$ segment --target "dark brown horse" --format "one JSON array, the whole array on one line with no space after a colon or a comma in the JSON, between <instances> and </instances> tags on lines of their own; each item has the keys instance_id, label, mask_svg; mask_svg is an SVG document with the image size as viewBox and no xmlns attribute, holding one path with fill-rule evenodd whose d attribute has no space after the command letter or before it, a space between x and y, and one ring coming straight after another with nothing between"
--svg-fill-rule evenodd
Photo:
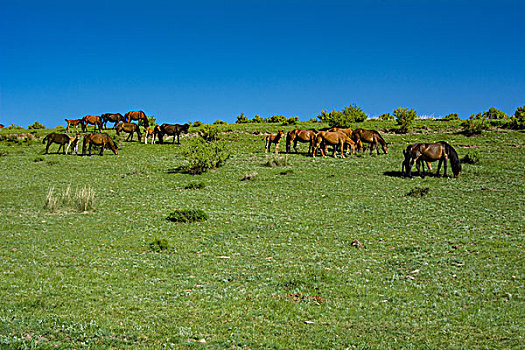
<instances>
[{"instance_id":1,"label":"dark brown horse","mask_svg":"<svg viewBox=\"0 0 525 350\"><path fill-rule=\"evenodd\" d=\"M318 149L320 148L322 157L325 157L325 155L328 145L334 145L334 151L333 156L337 158L337 148L340 147L341 157L344 158L343 149L345 144L348 144L351 148L354 153L355 151L355 143L345 134L338 132L321 131L316 134L314 143L313 144L313 152L312 156L315 157Z\"/></svg>"},{"instance_id":2,"label":"dark brown horse","mask_svg":"<svg viewBox=\"0 0 525 350\"><path fill-rule=\"evenodd\" d=\"M102 132L102 121L100 117L98 116L87 115L82 118L82 126L83 132L85 132L89 124L94 125L94 132L98 126L99 132Z\"/></svg>"},{"instance_id":3,"label":"dark brown horse","mask_svg":"<svg viewBox=\"0 0 525 350\"><path fill-rule=\"evenodd\" d=\"M184 124L171 124L163 123L158 129L156 128L160 144L164 143L163 139L164 135L172 135L173 139L172 144L173 144L175 140L175 136L177 136L177 143L180 144L180 140L179 138L181 133L187 133L190 127L188 123Z\"/></svg>"},{"instance_id":4,"label":"dark brown horse","mask_svg":"<svg viewBox=\"0 0 525 350\"><path fill-rule=\"evenodd\" d=\"M79 133L75 137L71 137L65 134L51 133L44 137L42 143L47 143L46 147L45 154L48 154L49 146L53 143L59 144L59 147L57 151L57 155L59 153L61 148L62 148L64 155L68 152L70 146L73 146L73 149L75 149L79 138ZM66 143L67 145L67 151L66 148Z\"/></svg>"},{"instance_id":5,"label":"dark brown horse","mask_svg":"<svg viewBox=\"0 0 525 350\"><path fill-rule=\"evenodd\" d=\"M403 151L404 155L404 159L402 169L406 170L405 175L412 178L411 169L415 161L419 176L424 177L420 170L421 161L432 162L439 160L438 167L436 174L439 178L440 169L442 164L444 165L444 176L447 177L447 161L450 160L452 170L455 177L459 177L461 170L461 164L457 153L454 148L444 141L442 141L435 143L419 143L414 145L408 146L406 150Z\"/></svg>"},{"instance_id":6,"label":"dark brown horse","mask_svg":"<svg viewBox=\"0 0 525 350\"><path fill-rule=\"evenodd\" d=\"M291 144L293 141L293 147L296 153L298 152L297 147L297 142L305 143L309 143L309 147L308 154L310 154L313 147L313 142L316 134L316 130L312 129L293 129L287 133L286 144L286 153L290 153Z\"/></svg>"},{"instance_id":7,"label":"dark brown horse","mask_svg":"<svg viewBox=\"0 0 525 350\"><path fill-rule=\"evenodd\" d=\"M77 130L79 125L80 125L82 129L82 119L65 119L65 120L67 123L66 133L70 131L70 127L75 127L76 132Z\"/></svg>"},{"instance_id":8,"label":"dark brown horse","mask_svg":"<svg viewBox=\"0 0 525 350\"><path fill-rule=\"evenodd\" d=\"M137 120L140 127L141 123L146 127L149 127L149 122L147 117L143 111L130 111L125 114L125 118L128 123L129 123L133 120Z\"/></svg>"},{"instance_id":9,"label":"dark brown horse","mask_svg":"<svg viewBox=\"0 0 525 350\"><path fill-rule=\"evenodd\" d=\"M278 150L279 144L281 140L284 135L284 132L285 131L281 130L277 132L279 133L267 135L262 139L265 141L265 152L269 152L272 144L275 144L275 154L278 154Z\"/></svg>"},{"instance_id":10,"label":"dark brown horse","mask_svg":"<svg viewBox=\"0 0 525 350\"><path fill-rule=\"evenodd\" d=\"M403 149L403 153L405 157L408 152L412 152L412 151L415 147L419 147L418 144L411 144L413 145L408 145L404 151ZM432 169L432 163L428 161L424 161L423 164L422 169L423 167L423 171L425 174L425 164L426 164L428 172L431 173ZM407 168L407 164L406 166L407 161L406 156L402 164L402 169L401 173L405 176ZM417 162L421 162L423 161L419 158Z\"/></svg>"},{"instance_id":11,"label":"dark brown horse","mask_svg":"<svg viewBox=\"0 0 525 350\"><path fill-rule=\"evenodd\" d=\"M91 133L84 136L83 144L83 148L82 155L85 155L86 151L86 146L89 145L89 154L91 157L91 149L92 145L99 146L101 150L99 155L102 156L105 149L111 149L114 153L114 154L118 155L118 145L111 139L107 133Z\"/></svg>"},{"instance_id":12,"label":"dark brown horse","mask_svg":"<svg viewBox=\"0 0 525 350\"><path fill-rule=\"evenodd\" d=\"M378 132L374 130L355 129L352 134L353 141L357 144L361 144L360 151L363 150L362 143L370 143L370 153L371 155L374 147L375 147L378 155L380 154L379 151L378 146L380 143L385 154L388 154L387 144Z\"/></svg>"},{"instance_id":13,"label":"dark brown horse","mask_svg":"<svg viewBox=\"0 0 525 350\"><path fill-rule=\"evenodd\" d=\"M142 136L140 131L140 127L136 124L132 123L127 123L123 122L125 123L119 123L116 128L116 133L119 137L121 135L119 134L123 131L129 134L127 139L125 140L128 141L132 141L134 133L137 133L138 138L140 143L141 142L141 138Z\"/></svg>"},{"instance_id":14,"label":"dark brown horse","mask_svg":"<svg viewBox=\"0 0 525 350\"><path fill-rule=\"evenodd\" d=\"M101 118L104 128L107 128L107 122L111 122L115 124L114 125L113 127L115 128L119 122L122 122L126 121L124 116L123 116L119 113L106 113L101 115Z\"/></svg>"}]
</instances>

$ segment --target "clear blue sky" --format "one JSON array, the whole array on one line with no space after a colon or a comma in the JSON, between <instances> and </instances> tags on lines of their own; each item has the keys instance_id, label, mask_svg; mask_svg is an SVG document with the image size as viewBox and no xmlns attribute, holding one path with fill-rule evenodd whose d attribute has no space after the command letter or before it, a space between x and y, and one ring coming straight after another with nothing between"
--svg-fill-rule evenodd
<instances>
[{"instance_id":1,"label":"clear blue sky","mask_svg":"<svg viewBox=\"0 0 525 350\"><path fill-rule=\"evenodd\" d=\"M0 0L0 123L26 126L37 120L49 127L63 125L65 118L77 119L87 114L141 110L163 122L182 122L199 120L208 124L218 119L233 122L242 111L246 116L282 114L306 120L315 117L323 110L341 109L354 102L371 117L390 112L401 106L415 109L420 115L442 116L455 111L463 118L494 106L509 114L525 104L525 1L403 0L322 1L286 0L253 1L249 0L127 1L47 1Z\"/></svg>"}]
</instances>

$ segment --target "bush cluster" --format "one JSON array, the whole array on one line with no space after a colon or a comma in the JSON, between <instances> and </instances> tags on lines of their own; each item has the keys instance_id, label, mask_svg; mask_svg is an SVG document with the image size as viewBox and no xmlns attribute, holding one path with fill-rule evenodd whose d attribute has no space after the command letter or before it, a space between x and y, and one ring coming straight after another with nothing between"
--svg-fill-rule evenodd
<instances>
[{"instance_id":1,"label":"bush cluster","mask_svg":"<svg viewBox=\"0 0 525 350\"><path fill-rule=\"evenodd\" d=\"M279 123L282 125L295 125L299 120L298 116L288 118L283 115L274 115L268 118L263 118L258 115L255 115L254 118L250 119L245 116L242 112L236 119L236 123L240 124L245 123Z\"/></svg>"},{"instance_id":2,"label":"bush cluster","mask_svg":"<svg viewBox=\"0 0 525 350\"><path fill-rule=\"evenodd\" d=\"M230 156L230 154L226 149L224 144L217 142L210 142L212 143L205 142L202 138L186 144L182 152L188 162L189 163L182 168L191 174L201 174L211 169L217 168L222 166Z\"/></svg>"},{"instance_id":3,"label":"bush cluster","mask_svg":"<svg viewBox=\"0 0 525 350\"><path fill-rule=\"evenodd\" d=\"M417 119L417 115L416 111L412 109L402 108L401 107L395 110L394 111L394 115L397 121L397 124L401 126L400 131L400 132L405 133L409 131L414 120Z\"/></svg>"},{"instance_id":4,"label":"bush cluster","mask_svg":"<svg viewBox=\"0 0 525 350\"><path fill-rule=\"evenodd\" d=\"M37 121L34 122L34 123L28 126L28 129L45 129L45 126Z\"/></svg>"},{"instance_id":5,"label":"bush cluster","mask_svg":"<svg viewBox=\"0 0 525 350\"><path fill-rule=\"evenodd\" d=\"M167 216L167 220L174 222L189 223L200 221L204 221L208 219L208 215L204 211L200 209L188 209L184 210L176 210Z\"/></svg>"},{"instance_id":6,"label":"bush cluster","mask_svg":"<svg viewBox=\"0 0 525 350\"><path fill-rule=\"evenodd\" d=\"M328 113L326 111L322 111L320 115L316 116L322 121L328 123L330 127L348 128L352 127L352 123L361 122L365 121L367 118L366 114L354 103L340 111L333 110L332 112Z\"/></svg>"}]
</instances>

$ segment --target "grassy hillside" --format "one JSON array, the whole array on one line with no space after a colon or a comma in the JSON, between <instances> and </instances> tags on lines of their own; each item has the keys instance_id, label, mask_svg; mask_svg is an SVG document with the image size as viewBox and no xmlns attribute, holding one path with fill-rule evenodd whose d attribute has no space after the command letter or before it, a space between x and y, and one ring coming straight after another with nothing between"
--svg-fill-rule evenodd
<instances>
[{"instance_id":1,"label":"grassy hillside","mask_svg":"<svg viewBox=\"0 0 525 350\"><path fill-rule=\"evenodd\" d=\"M42 155L45 147L40 140L28 141L0 140L0 347L72 348L284 348L520 348L525 334L523 288L524 277L525 139L524 132L495 130L470 138L457 133L458 124L435 121L417 121L414 134L382 133L389 145L388 155L353 155L347 159L311 158L303 154L289 154L287 167L267 167L261 132L275 132L283 126L266 124L222 125L221 140L232 155L222 168L196 176L175 170L185 162L180 153L189 137L181 138L182 145L149 145L120 142L118 157L107 150L103 156ZM465 164L460 178L400 178L402 150L408 143L445 140L455 147L461 158L474 151L479 157L479 163ZM95 191L94 210L79 212L64 206L53 213L43 207L51 187L58 196L69 187L74 191L88 186ZM174 223L165 218L176 209L203 209L210 218L200 223ZM362 126L383 131L395 128L394 123L368 121ZM166 239L169 249L154 253L149 244L157 239ZM424 197L407 195L411 190L429 188ZM256 172L256 179L241 181L244 175ZM204 183L202 189L184 189L195 183ZM314 122L300 127L325 127ZM52 130L39 130L38 137ZM13 132L3 129L0 136Z\"/></svg>"}]
</instances>

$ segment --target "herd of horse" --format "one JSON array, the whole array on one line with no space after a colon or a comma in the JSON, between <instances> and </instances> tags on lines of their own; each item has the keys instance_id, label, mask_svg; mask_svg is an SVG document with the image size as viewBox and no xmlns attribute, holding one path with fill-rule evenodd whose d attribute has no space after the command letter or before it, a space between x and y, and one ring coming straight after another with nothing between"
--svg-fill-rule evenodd
<instances>
[{"instance_id":1,"label":"herd of horse","mask_svg":"<svg viewBox=\"0 0 525 350\"><path fill-rule=\"evenodd\" d=\"M107 133L102 132L108 122L114 123L113 127L119 136L123 131L128 134L126 141L133 141L133 135L137 134L138 142L142 142L143 135L145 145L151 137L152 145L158 137L158 143L164 143L165 136L173 136L172 145L176 139L180 145L180 133L188 133L190 124L164 124L149 128L149 120L143 111L130 111L123 116L119 113L107 113L100 116L87 115L79 120L66 119L68 133L73 126L77 132L76 136L70 136L63 134L51 133L44 138L43 143L47 143L45 153L48 153L50 144L55 143L60 144L57 154L61 148L64 154L69 152L78 154L78 145L80 138L78 131L79 125L84 133L89 125L95 126L93 132L84 136L82 155L86 155L86 148L91 156L91 146L100 147L100 156L107 148L118 154L118 146ZM270 152L273 145L277 155L281 140L286 139L286 152L290 154L292 146L297 154L297 143L305 143L309 145L308 154L315 158L318 152L325 158L329 145L333 147L333 157L337 157L338 150L342 159L346 154L366 151L363 144L369 144L370 155L375 150L380 155L379 145L385 154L389 154L387 143L377 130L341 128L330 128L319 131L312 129L294 129L286 133L282 129L277 133L267 135L263 138L265 142L265 152ZM447 162L450 161L454 177L458 177L461 171L461 164L458 156L454 148L444 141L433 143L417 143L406 147L403 151L402 176L412 177L412 170L414 163L419 176L425 176L424 164L429 172L432 170L432 162L439 161L436 175L439 175L442 164L444 168L444 176L447 176ZM140 128L141 124L144 128L144 133ZM423 163L423 172L420 170Z\"/></svg>"},{"instance_id":2,"label":"herd of horse","mask_svg":"<svg viewBox=\"0 0 525 350\"><path fill-rule=\"evenodd\" d=\"M44 138L43 143L47 142L45 154L49 152L49 146L53 143L60 144L57 153L62 149L64 154L68 153L71 147L71 153L78 154L78 144L80 139L80 135L78 129L80 126L82 132L87 132L88 126L93 125L93 132L84 136L82 155L86 155L86 148L91 156L91 146L100 147L100 155L103 155L104 149L110 149L116 154L118 154L118 146L107 133L103 133L103 129L106 129L108 122L114 123L113 127L116 131L117 137L123 132L128 134L126 141L133 141L134 134L137 134L138 142L142 141L142 134L140 126L144 126L144 143L146 144L150 137L152 145L158 137L159 143L164 143L165 136L173 136L172 145L177 137L177 143L180 143L180 134L188 132L190 126L188 123L184 124L171 124L165 123L161 125L157 125L153 128L149 128L149 121L146 115L143 111L130 111L123 115L119 113L106 113L99 116L87 115L80 119L64 119L67 123L66 132L72 132L75 128L76 136L70 136L66 134L51 133Z\"/></svg>"},{"instance_id":3,"label":"herd of horse","mask_svg":"<svg viewBox=\"0 0 525 350\"><path fill-rule=\"evenodd\" d=\"M297 146L298 142L309 144L308 155L315 157L318 150L325 158L328 146L333 146L333 157L337 157L337 150L344 159L344 148L349 153L355 154L357 150L362 153L365 149L363 144L369 144L370 154L375 150L379 156L379 144L386 155L388 152L387 144L380 133L374 130L342 128L330 128L325 130L317 131L313 129L294 129L286 133L286 153L290 153L292 145L295 152L298 153ZM419 177L425 177L424 166L426 163L429 173L432 169L432 162L439 161L436 175L439 176L441 166L444 166L444 176L447 177L447 162L450 161L451 166L454 177L459 177L461 170L461 164L458 155L454 148L444 141L433 143L418 143L408 146L403 150L402 175L406 177L412 177L412 168L415 163ZM265 143L265 152L269 152L272 145L275 145L275 153L278 154L279 145L285 134L281 129L278 133L266 135L263 139ZM423 164L423 172L421 172L421 164Z\"/></svg>"}]
</instances>

